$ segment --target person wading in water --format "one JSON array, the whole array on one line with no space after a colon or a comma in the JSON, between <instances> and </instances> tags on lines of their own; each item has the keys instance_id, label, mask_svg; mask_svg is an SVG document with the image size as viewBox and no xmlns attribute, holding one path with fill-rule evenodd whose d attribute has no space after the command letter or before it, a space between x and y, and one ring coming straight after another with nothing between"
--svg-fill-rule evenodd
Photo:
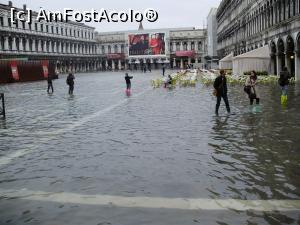
<instances>
[{"instance_id":1,"label":"person wading in water","mask_svg":"<svg viewBox=\"0 0 300 225\"><path fill-rule=\"evenodd\" d=\"M70 72L67 78L66 82L69 86L69 94L72 95L73 95L74 87L74 82L75 78L73 74L71 73Z\"/></svg>"},{"instance_id":2,"label":"person wading in water","mask_svg":"<svg viewBox=\"0 0 300 225\"><path fill-rule=\"evenodd\" d=\"M131 89L131 79L133 79L133 77L128 75L128 73L125 74L126 87L127 91L130 91Z\"/></svg>"},{"instance_id":3,"label":"person wading in water","mask_svg":"<svg viewBox=\"0 0 300 225\"><path fill-rule=\"evenodd\" d=\"M47 93L49 94L50 93L50 89L51 89L51 93L55 92L54 91L53 86L52 75L48 74L48 76L47 80L48 84Z\"/></svg>"},{"instance_id":4,"label":"person wading in water","mask_svg":"<svg viewBox=\"0 0 300 225\"><path fill-rule=\"evenodd\" d=\"M218 116L219 106L220 108L221 99L223 98L224 101L226 106L227 112L230 113L230 108L227 93L228 89L227 88L227 84L226 75L224 70L222 70L221 69L220 74L215 80L214 83L214 95L216 96L217 100L215 111L216 116Z\"/></svg>"}]
</instances>

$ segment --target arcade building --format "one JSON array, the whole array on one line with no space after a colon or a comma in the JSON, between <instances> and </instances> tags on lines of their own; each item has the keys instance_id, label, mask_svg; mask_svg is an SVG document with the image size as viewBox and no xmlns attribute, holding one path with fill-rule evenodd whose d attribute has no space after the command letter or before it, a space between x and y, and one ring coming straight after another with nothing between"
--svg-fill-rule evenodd
<instances>
[{"instance_id":1,"label":"arcade building","mask_svg":"<svg viewBox=\"0 0 300 225\"><path fill-rule=\"evenodd\" d=\"M107 32L97 33L96 36L97 45L100 50L101 64L101 69L106 70L116 70L129 69L136 70L145 68L150 69L158 69L164 66L171 68L183 69L192 64L194 67L203 68L206 66L205 57L207 54L207 45L206 30L202 29L188 28L178 28L152 29L144 30L141 23L139 29L135 31ZM140 38L150 46L151 46L151 39L156 35L163 38L163 46L161 46L162 51L158 54L151 52L135 50L131 52L131 43L134 38ZM138 52L140 54L132 54Z\"/></svg>"}]
</instances>

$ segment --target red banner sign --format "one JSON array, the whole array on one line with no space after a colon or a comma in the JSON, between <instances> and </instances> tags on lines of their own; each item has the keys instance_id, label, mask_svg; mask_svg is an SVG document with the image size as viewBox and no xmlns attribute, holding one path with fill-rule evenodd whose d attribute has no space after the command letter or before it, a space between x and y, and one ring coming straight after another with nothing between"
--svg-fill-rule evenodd
<instances>
[{"instance_id":1,"label":"red banner sign","mask_svg":"<svg viewBox=\"0 0 300 225\"><path fill-rule=\"evenodd\" d=\"M43 76L44 78L48 78L48 74L49 74L48 68L49 62L47 60L43 60L42 62L43 72Z\"/></svg>"},{"instance_id":2,"label":"red banner sign","mask_svg":"<svg viewBox=\"0 0 300 225\"><path fill-rule=\"evenodd\" d=\"M107 57L109 59L123 59L124 58L124 54L119 53L116 53L112 54L108 54Z\"/></svg>"},{"instance_id":3,"label":"red banner sign","mask_svg":"<svg viewBox=\"0 0 300 225\"><path fill-rule=\"evenodd\" d=\"M17 62L18 61L14 60L10 62L12 74L12 76L15 81L19 81L20 79L17 66Z\"/></svg>"},{"instance_id":4,"label":"red banner sign","mask_svg":"<svg viewBox=\"0 0 300 225\"><path fill-rule=\"evenodd\" d=\"M179 57L194 57L195 56L195 52L193 51L176 51L176 56Z\"/></svg>"}]
</instances>

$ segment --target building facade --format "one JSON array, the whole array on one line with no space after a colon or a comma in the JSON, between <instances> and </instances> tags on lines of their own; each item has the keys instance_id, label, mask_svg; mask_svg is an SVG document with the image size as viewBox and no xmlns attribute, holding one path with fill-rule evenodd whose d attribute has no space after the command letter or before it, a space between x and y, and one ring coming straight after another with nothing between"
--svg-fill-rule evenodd
<instances>
[{"instance_id":1,"label":"building facade","mask_svg":"<svg viewBox=\"0 0 300 225\"><path fill-rule=\"evenodd\" d=\"M216 69L218 66L217 46L217 19L216 21L217 8L212 8L209 13L207 19L207 40L208 58L209 56L208 62L208 66L211 68Z\"/></svg>"},{"instance_id":2,"label":"building facade","mask_svg":"<svg viewBox=\"0 0 300 225\"><path fill-rule=\"evenodd\" d=\"M13 6L10 1L8 5L0 4L0 59L24 58L30 60L49 60L49 63L55 64L56 70L62 73L68 72L70 70L78 72L93 71L100 68L100 58L97 52L97 45L95 39L95 29L80 23L67 22L57 22L53 23L39 22L34 22L30 24L18 21L11 23L10 15L10 11ZM22 10L26 10L26 5L24 5Z\"/></svg>"},{"instance_id":3,"label":"building facade","mask_svg":"<svg viewBox=\"0 0 300 225\"><path fill-rule=\"evenodd\" d=\"M222 58L231 53L235 56L248 52L267 45L269 46L270 60L270 64L269 73L278 75L285 65L291 73L296 76L296 79L300 79L300 0L223 0L220 5L217 12L217 18L218 26L217 30L218 36L218 55Z\"/></svg>"},{"instance_id":4,"label":"building facade","mask_svg":"<svg viewBox=\"0 0 300 225\"><path fill-rule=\"evenodd\" d=\"M141 29L134 31L110 32L98 33L96 36L97 44L102 60L101 68L104 70L110 69L114 70L129 69L141 69L145 67L153 69L158 69L165 65L171 68L185 68L190 64L201 68L205 66L205 60L204 58L207 54L207 31L202 29L188 28L175 28L173 29L152 29L147 30ZM164 34L165 40L164 55L145 55L133 56L129 54L129 35L158 34Z\"/></svg>"},{"instance_id":5,"label":"building facade","mask_svg":"<svg viewBox=\"0 0 300 225\"><path fill-rule=\"evenodd\" d=\"M82 72L101 70L110 70L139 69L146 66L152 69L158 69L165 65L171 68L185 68L190 64L202 68L207 66L205 58L207 55L207 29L196 29L192 27L184 28L144 30L141 23L139 30L132 31L112 32L96 32L94 28L81 23L69 22L38 22L33 18L34 23L30 24L21 21L11 22L11 8L14 7L11 1L7 4L0 4L0 60L18 59L31 60L48 60L50 64L54 65L57 72L61 73L65 73L69 71ZM129 55L129 35L136 35L147 34L151 35L156 34L163 34L164 38L164 50L163 54L155 55ZM17 11L26 10L26 5L21 9L16 8ZM37 13L32 15L36 17Z\"/></svg>"}]
</instances>

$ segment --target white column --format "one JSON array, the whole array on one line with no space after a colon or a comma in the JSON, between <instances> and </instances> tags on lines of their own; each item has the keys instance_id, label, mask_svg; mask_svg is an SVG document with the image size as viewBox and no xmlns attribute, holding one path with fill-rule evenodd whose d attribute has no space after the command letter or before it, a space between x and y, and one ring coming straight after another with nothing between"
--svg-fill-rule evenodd
<instances>
[{"instance_id":1,"label":"white column","mask_svg":"<svg viewBox=\"0 0 300 225\"><path fill-rule=\"evenodd\" d=\"M112 62L112 70L115 70L115 63L113 59Z\"/></svg>"},{"instance_id":2,"label":"white column","mask_svg":"<svg viewBox=\"0 0 300 225\"><path fill-rule=\"evenodd\" d=\"M19 51L23 51L24 50L23 43L23 38L19 38Z\"/></svg>"},{"instance_id":3,"label":"white column","mask_svg":"<svg viewBox=\"0 0 300 225\"><path fill-rule=\"evenodd\" d=\"M173 42L173 52L176 52L176 42Z\"/></svg>"},{"instance_id":4,"label":"white column","mask_svg":"<svg viewBox=\"0 0 300 225\"><path fill-rule=\"evenodd\" d=\"M7 27L8 25L8 17L4 15L3 19L3 23L4 27Z\"/></svg>"},{"instance_id":5,"label":"white column","mask_svg":"<svg viewBox=\"0 0 300 225\"><path fill-rule=\"evenodd\" d=\"M297 52L295 52L295 78L298 82L300 79L300 54L299 56Z\"/></svg>"},{"instance_id":6,"label":"white column","mask_svg":"<svg viewBox=\"0 0 300 225\"><path fill-rule=\"evenodd\" d=\"M277 63L277 76L280 76L280 73L282 69L281 70L282 67L281 58L277 53L276 57Z\"/></svg>"},{"instance_id":7,"label":"white column","mask_svg":"<svg viewBox=\"0 0 300 225\"><path fill-rule=\"evenodd\" d=\"M52 41L50 41L49 44L49 52L52 53L53 52L52 49Z\"/></svg>"},{"instance_id":8,"label":"white column","mask_svg":"<svg viewBox=\"0 0 300 225\"><path fill-rule=\"evenodd\" d=\"M29 46L29 41L31 40L27 39L26 42L25 51L30 51Z\"/></svg>"},{"instance_id":9,"label":"white column","mask_svg":"<svg viewBox=\"0 0 300 225\"><path fill-rule=\"evenodd\" d=\"M180 69L183 69L184 67L183 63L183 59L181 59L180 64Z\"/></svg>"},{"instance_id":10,"label":"white column","mask_svg":"<svg viewBox=\"0 0 300 225\"><path fill-rule=\"evenodd\" d=\"M173 58L173 69L176 65L176 58Z\"/></svg>"},{"instance_id":11,"label":"white column","mask_svg":"<svg viewBox=\"0 0 300 225\"><path fill-rule=\"evenodd\" d=\"M36 48L36 40L34 39L32 39L32 52L36 52L37 51Z\"/></svg>"},{"instance_id":12,"label":"white column","mask_svg":"<svg viewBox=\"0 0 300 225\"><path fill-rule=\"evenodd\" d=\"M122 65L121 64L121 60L119 58L118 65L118 69L121 70Z\"/></svg>"},{"instance_id":13,"label":"white column","mask_svg":"<svg viewBox=\"0 0 300 225\"><path fill-rule=\"evenodd\" d=\"M105 67L106 71L108 68L108 61L106 60L105 65L106 69Z\"/></svg>"},{"instance_id":14,"label":"white column","mask_svg":"<svg viewBox=\"0 0 300 225\"><path fill-rule=\"evenodd\" d=\"M6 35L4 38L4 50L8 50L9 48L8 38Z\"/></svg>"},{"instance_id":15,"label":"white column","mask_svg":"<svg viewBox=\"0 0 300 225\"><path fill-rule=\"evenodd\" d=\"M54 47L54 51L52 52L56 53L57 51L57 42L56 41L53 43Z\"/></svg>"},{"instance_id":16,"label":"white column","mask_svg":"<svg viewBox=\"0 0 300 225\"><path fill-rule=\"evenodd\" d=\"M180 42L180 51L183 51L183 42Z\"/></svg>"},{"instance_id":17,"label":"white column","mask_svg":"<svg viewBox=\"0 0 300 225\"><path fill-rule=\"evenodd\" d=\"M47 45L47 41L44 41L44 48L43 48L45 53L46 51L47 53L47 47L46 49Z\"/></svg>"},{"instance_id":18,"label":"white column","mask_svg":"<svg viewBox=\"0 0 300 225\"><path fill-rule=\"evenodd\" d=\"M12 39L12 51L16 51L16 39L14 36Z\"/></svg>"},{"instance_id":19,"label":"white column","mask_svg":"<svg viewBox=\"0 0 300 225\"><path fill-rule=\"evenodd\" d=\"M189 40L187 43L187 50L190 51L191 49L191 42Z\"/></svg>"}]
</instances>

